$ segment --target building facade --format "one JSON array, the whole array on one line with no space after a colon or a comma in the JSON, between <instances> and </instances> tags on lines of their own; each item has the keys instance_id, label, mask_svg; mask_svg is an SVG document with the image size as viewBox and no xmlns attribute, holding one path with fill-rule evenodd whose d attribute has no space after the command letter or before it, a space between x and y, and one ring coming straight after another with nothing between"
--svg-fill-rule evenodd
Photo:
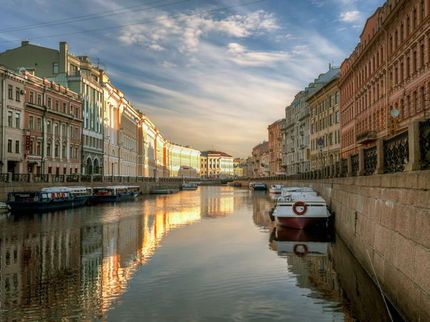
<instances>
[{"instance_id":1,"label":"building facade","mask_svg":"<svg viewBox=\"0 0 430 322\"><path fill-rule=\"evenodd\" d=\"M252 151L252 158L253 168L252 177L264 177L269 176L270 172L270 163L269 142L264 140L263 142L254 147Z\"/></svg>"},{"instance_id":2,"label":"building facade","mask_svg":"<svg viewBox=\"0 0 430 322\"><path fill-rule=\"evenodd\" d=\"M7 69L0 67L0 93L1 103L0 107L1 111L0 147L0 165L2 173L24 173L25 169L24 154L24 138L23 134L24 124L25 94L25 78Z\"/></svg>"},{"instance_id":3,"label":"building facade","mask_svg":"<svg viewBox=\"0 0 430 322\"><path fill-rule=\"evenodd\" d=\"M23 72L26 79L25 88L25 111L23 136L25 143L23 147L26 170L22 173L64 175L65 174L79 174L81 170L81 155L82 147L81 143L82 127L82 110L81 97L76 93L52 81L38 77L29 72Z\"/></svg>"},{"instance_id":4,"label":"building facade","mask_svg":"<svg viewBox=\"0 0 430 322\"><path fill-rule=\"evenodd\" d=\"M279 174L283 172L281 167L282 161L282 137L281 126L285 120L281 119L273 123L268 126L269 161L269 175L274 176Z\"/></svg>"},{"instance_id":5,"label":"building facade","mask_svg":"<svg viewBox=\"0 0 430 322\"><path fill-rule=\"evenodd\" d=\"M59 42L59 50L38 46L31 44L27 41L22 41L21 46L4 52L0 54L0 63L12 69L17 70L23 68L33 70L36 76L47 78L81 95L82 103L83 128L82 135L82 161L81 165L83 174L103 174L103 158L103 101L104 97L101 79L101 70L96 66L92 64L88 56L76 56L69 53L67 42Z\"/></svg>"},{"instance_id":6,"label":"building facade","mask_svg":"<svg viewBox=\"0 0 430 322\"><path fill-rule=\"evenodd\" d=\"M188 177L195 178L200 176L200 168L201 164L200 157L200 151L196 150L189 146L184 146L170 142L168 145L168 155L169 165L168 163L169 176L174 177Z\"/></svg>"},{"instance_id":7,"label":"building facade","mask_svg":"<svg viewBox=\"0 0 430 322\"><path fill-rule=\"evenodd\" d=\"M430 117L430 17L430 1L418 0L389 0L368 19L360 36L360 41L351 55L341 64L341 75L339 83L341 102L341 152L343 157L357 153L359 148L374 145L377 139L391 136L404 130L412 120Z\"/></svg>"},{"instance_id":8,"label":"building facade","mask_svg":"<svg viewBox=\"0 0 430 322\"><path fill-rule=\"evenodd\" d=\"M315 170L330 166L340 159L340 113L339 109L340 97L339 90L337 85L339 73L333 75L332 79L318 91L309 97L307 101L309 105L310 111L311 149L311 170Z\"/></svg>"},{"instance_id":9,"label":"building facade","mask_svg":"<svg viewBox=\"0 0 430 322\"><path fill-rule=\"evenodd\" d=\"M201 177L208 178L226 178L233 177L234 175L233 160L234 158L226 153L218 151L202 151L201 154L201 162L200 173Z\"/></svg>"},{"instance_id":10,"label":"building facade","mask_svg":"<svg viewBox=\"0 0 430 322\"><path fill-rule=\"evenodd\" d=\"M284 124L280 127L283 134L283 140L282 144L283 150L282 166L285 172L289 175L302 173L310 171L310 152L311 148L310 143L310 113L309 106L307 99L311 96L327 83L331 79L333 75L339 72L339 69L329 65L329 71L320 75L303 90L298 93L291 104L285 108L285 114L286 116Z\"/></svg>"}]
</instances>

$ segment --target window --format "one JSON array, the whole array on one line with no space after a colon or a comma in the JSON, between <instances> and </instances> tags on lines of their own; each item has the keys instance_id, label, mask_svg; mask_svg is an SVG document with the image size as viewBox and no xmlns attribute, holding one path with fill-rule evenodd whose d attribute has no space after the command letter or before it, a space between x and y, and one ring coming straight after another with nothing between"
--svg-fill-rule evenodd
<instances>
[{"instance_id":1,"label":"window","mask_svg":"<svg viewBox=\"0 0 430 322\"><path fill-rule=\"evenodd\" d=\"M62 134L61 132L62 136L67 136L66 129L66 125L64 124L62 124Z\"/></svg>"},{"instance_id":2,"label":"window","mask_svg":"<svg viewBox=\"0 0 430 322\"><path fill-rule=\"evenodd\" d=\"M42 131L42 125L41 118L37 118L37 129L38 131Z\"/></svg>"},{"instance_id":3,"label":"window","mask_svg":"<svg viewBox=\"0 0 430 322\"><path fill-rule=\"evenodd\" d=\"M16 87L15 92L15 100L18 102L20 102L20 88L18 87Z\"/></svg>"},{"instance_id":4,"label":"window","mask_svg":"<svg viewBox=\"0 0 430 322\"><path fill-rule=\"evenodd\" d=\"M34 102L34 92L32 91L30 91L29 96L29 102L33 104Z\"/></svg>"},{"instance_id":5,"label":"window","mask_svg":"<svg viewBox=\"0 0 430 322\"><path fill-rule=\"evenodd\" d=\"M37 142L36 147L36 155L41 155L41 142Z\"/></svg>"},{"instance_id":6,"label":"window","mask_svg":"<svg viewBox=\"0 0 430 322\"><path fill-rule=\"evenodd\" d=\"M34 119L33 121L33 116L29 116L28 128L32 130L34 126L33 123Z\"/></svg>"},{"instance_id":7,"label":"window","mask_svg":"<svg viewBox=\"0 0 430 322\"><path fill-rule=\"evenodd\" d=\"M8 111L8 126L11 127L13 126L13 113L10 111Z\"/></svg>"},{"instance_id":8,"label":"window","mask_svg":"<svg viewBox=\"0 0 430 322\"><path fill-rule=\"evenodd\" d=\"M70 114L73 114L73 110L74 108L72 104L70 104Z\"/></svg>"},{"instance_id":9,"label":"window","mask_svg":"<svg viewBox=\"0 0 430 322\"><path fill-rule=\"evenodd\" d=\"M52 101L50 97L48 97L47 101L47 105L49 109L53 106L50 105L52 105Z\"/></svg>"},{"instance_id":10,"label":"window","mask_svg":"<svg viewBox=\"0 0 430 322\"><path fill-rule=\"evenodd\" d=\"M10 153L12 153L12 140L10 139L8 139L7 151Z\"/></svg>"},{"instance_id":11,"label":"window","mask_svg":"<svg viewBox=\"0 0 430 322\"><path fill-rule=\"evenodd\" d=\"M16 113L15 116L15 127L19 129L20 127L20 113Z\"/></svg>"},{"instance_id":12,"label":"window","mask_svg":"<svg viewBox=\"0 0 430 322\"><path fill-rule=\"evenodd\" d=\"M40 107L42 104L42 96L43 95L39 94L37 96L37 103Z\"/></svg>"},{"instance_id":13,"label":"window","mask_svg":"<svg viewBox=\"0 0 430 322\"><path fill-rule=\"evenodd\" d=\"M62 158L66 158L66 145L63 145L62 148Z\"/></svg>"},{"instance_id":14,"label":"window","mask_svg":"<svg viewBox=\"0 0 430 322\"><path fill-rule=\"evenodd\" d=\"M52 174L52 167L48 167L48 174Z\"/></svg>"},{"instance_id":15,"label":"window","mask_svg":"<svg viewBox=\"0 0 430 322\"><path fill-rule=\"evenodd\" d=\"M48 134L52 134L52 128L51 121L47 121L47 132Z\"/></svg>"},{"instance_id":16,"label":"window","mask_svg":"<svg viewBox=\"0 0 430 322\"><path fill-rule=\"evenodd\" d=\"M63 113L67 113L67 104L65 103L63 103Z\"/></svg>"},{"instance_id":17,"label":"window","mask_svg":"<svg viewBox=\"0 0 430 322\"><path fill-rule=\"evenodd\" d=\"M12 85L8 85L8 97L9 99L13 99L13 87Z\"/></svg>"},{"instance_id":18,"label":"window","mask_svg":"<svg viewBox=\"0 0 430 322\"><path fill-rule=\"evenodd\" d=\"M52 68L53 66L53 74L57 74L59 71L59 64L57 63L53 63Z\"/></svg>"},{"instance_id":19,"label":"window","mask_svg":"<svg viewBox=\"0 0 430 322\"><path fill-rule=\"evenodd\" d=\"M20 142L21 141L17 140L15 142L15 152L18 153L20 152Z\"/></svg>"},{"instance_id":20,"label":"window","mask_svg":"<svg viewBox=\"0 0 430 322\"><path fill-rule=\"evenodd\" d=\"M59 145L57 144L55 144L54 152L54 156L57 157L59 157Z\"/></svg>"},{"instance_id":21,"label":"window","mask_svg":"<svg viewBox=\"0 0 430 322\"><path fill-rule=\"evenodd\" d=\"M51 143L49 141L47 144L47 156L51 157L52 155L51 147Z\"/></svg>"},{"instance_id":22,"label":"window","mask_svg":"<svg viewBox=\"0 0 430 322\"><path fill-rule=\"evenodd\" d=\"M59 133L59 128L58 123L54 123L54 131L55 135L57 135L58 137Z\"/></svg>"},{"instance_id":23,"label":"window","mask_svg":"<svg viewBox=\"0 0 430 322\"><path fill-rule=\"evenodd\" d=\"M58 111L59 109L59 102L57 101L55 101L55 111Z\"/></svg>"},{"instance_id":24,"label":"window","mask_svg":"<svg viewBox=\"0 0 430 322\"><path fill-rule=\"evenodd\" d=\"M79 108L76 108L75 113L76 117L79 118L80 118L80 112Z\"/></svg>"}]
</instances>

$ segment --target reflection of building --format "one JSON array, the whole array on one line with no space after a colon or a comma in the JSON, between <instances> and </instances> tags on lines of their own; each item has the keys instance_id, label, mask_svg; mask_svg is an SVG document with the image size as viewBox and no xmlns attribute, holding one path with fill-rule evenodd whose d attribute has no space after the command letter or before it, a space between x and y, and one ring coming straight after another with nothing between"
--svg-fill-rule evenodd
<instances>
[{"instance_id":1,"label":"reflection of building","mask_svg":"<svg viewBox=\"0 0 430 322\"><path fill-rule=\"evenodd\" d=\"M213 195L209 193L209 195L201 198L201 212L202 216L215 217L221 216L225 216L230 214L234 212L236 198L235 198L233 189L231 187L227 187L221 190L221 194L217 193ZM210 189L218 190L218 187L207 187L206 192L212 190Z\"/></svg>"},{"instance_id":2,"label":"reflection of building","mask_svg":"<svg viewBox=\"0 0 430 322\"><path fill-rule=\"evenodd\" d=\"M341 76L339 84L341 96L341 151L343 157L358 152L358 148L373 144L376 139L388 136L392 133L405 129L412 120L429 116L428 112L430 96L430 71L428 67L430 62L430 25L428 21L430 7L428 1L418 0L408 0L393 1L389 0L377 10L367 21L360 36L360 41L349 58L345 59L341 66ZM394 109L399 111L398 117L391 117L389 112Z\"/></svg>"},{"instance_id":3,"label":"reflection of building","mask_svg":"<svg viewBox=\"0 0 430 322\"><path fill-rule=\"evenodd\" d=\"M281 119L273 123L268 126L268 134L269 142L268 140L269 150L269 175L274 176L281 173L282 171L281 165L282 161L282 137L281 126L285 120Z\"/></svg>"},{"instance_id":4,"label":"reflection of building","mask_svg":"<svg viewBox=\"0 0 430 322\"><path fill-rule=\"evenodd\" d=\"M265 195L255 194L252 195L253 199L253 220L255 224L261 228L266 228L270 227L271 223L271 220L268 214L269 210L273 207L273 202L270 198Z\"/></svg>"},{"instance_id":5,"label":"reflection of building","mask_svg":"<svg viewBox=\"0 0 430 322\"><path fill-rule=\"evenodd\" d=\"M252 152L253 168L253 177L264 177L269 175L270 173L270 159L269 146L269 142L265 141L264 141L253 148Z\"/></svg>"},{"instance_id":6,"label":"reflection of building","mask_svg":"<svg viewBox=\"0 0 430 322\"><path fill-rule=\"evenodd\" d=\"M310 126L311 132L311 170L321 169L322 167L333 165L340 157L340 132L339 91L337 85L339 73L332 75L332 79L327 82L321 89L312 95L307 100L310 108L311 122Z\"/></svg>"},{"instance_id":7,"label":"reflection of building","mask_svg":"<svg viewBox=\"0 0 430 322\"><path fill-rule=\"evenodd\" d=\"M223 152L217 151L205 151L201 153L201 162L200 173L202 177L207 178L226 178L234 176L233 161L233 157Z\"/></svg>"}]
</instances>

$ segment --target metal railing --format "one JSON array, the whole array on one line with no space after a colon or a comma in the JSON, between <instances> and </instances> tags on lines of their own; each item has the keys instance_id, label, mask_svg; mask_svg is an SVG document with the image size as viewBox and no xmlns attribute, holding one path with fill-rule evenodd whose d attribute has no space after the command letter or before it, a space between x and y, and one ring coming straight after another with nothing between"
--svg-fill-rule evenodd
<instances>
[{"instance_id":1,"label":"metal railing","mask_svg":"<svg viewBox=\"0 0 430 322\"><path fill-rule=\"evenodd\" d=\"M376 146L372 146L372 147L364 149L364 175L371 175L376 171L377 161L377 152Z\"/></svg>"},{"instance_id":2,"label":"metal railing","mask_svg":"<svg viewBox=\"0 0 430 322\"><path fill-rule=\"evenodd\" d=\"M406 131L389 139L384 141L383 147L384 161L384 172L388 173L404 171L405 166L409 160L408 135L408 131Z\"/></svg>"},{"instance_id":3,"label":"metal railing","mask_svg":"<svg viewBox=\"0 0 430 322\"><path fill-rule=\"evenodd\" d=\"M424 169L430 169L430 119L428 119L419 123L419 142L420 148L421 168Z\"/></svg>"}]
</instances>

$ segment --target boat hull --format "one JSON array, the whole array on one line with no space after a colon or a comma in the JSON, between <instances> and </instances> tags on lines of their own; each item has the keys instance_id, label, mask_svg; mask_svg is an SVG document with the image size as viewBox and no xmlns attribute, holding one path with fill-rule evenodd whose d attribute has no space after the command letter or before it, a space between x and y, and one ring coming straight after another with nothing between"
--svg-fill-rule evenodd
<instances>
[{"instance_id":1,"label":"boat hull","mask_svg":"<svg viewBox=\"0 0 430 322\"><path fill-rule=\"evenodd\" d=\"M318 227L325 227L327 223L328 219L327 217L306 217L300 216L302 217L275 217L275 220L277 224L282 226L285 227L296 229L308 229Z\"/></svg>"},{"instance_id":2,"label":"boat hull","mask_svg":"<svg viewBox=\"0 0 430 322\"><path fill-rule=\"evenodd\" d=\"M28 213L45 212L57 210L65 209L73 207L74 200L70 199L70 200L59 201L47 202L8 202L11 212L24 212Z\"/></svg>"}]
</instances>

